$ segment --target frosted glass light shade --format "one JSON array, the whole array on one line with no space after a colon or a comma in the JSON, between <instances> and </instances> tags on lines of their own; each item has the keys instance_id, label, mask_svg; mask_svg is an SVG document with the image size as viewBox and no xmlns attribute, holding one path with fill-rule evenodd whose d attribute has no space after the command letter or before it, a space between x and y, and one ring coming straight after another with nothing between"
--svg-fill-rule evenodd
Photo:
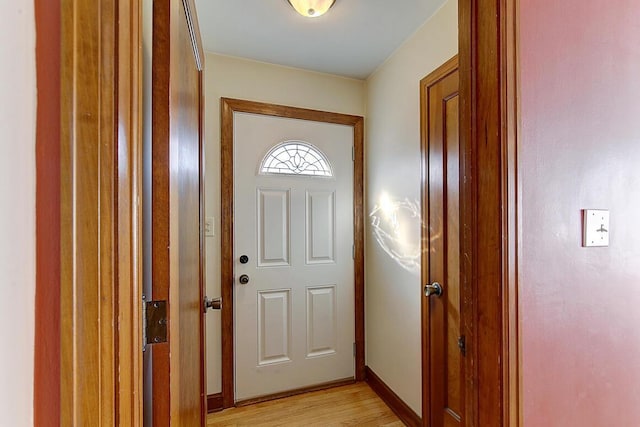
<instances>
[{"instance_id":1,"label":"frosted glass light shade","mask_svg":"<svg viewBox=\"0 0 640 427\"><path fill-rule=\"evenodd\" d=\"M332 7L336 0L287 0L290 4L297 12L303 16L308 17L318 17L324 14Z\"/></svg>"}]
</instances>

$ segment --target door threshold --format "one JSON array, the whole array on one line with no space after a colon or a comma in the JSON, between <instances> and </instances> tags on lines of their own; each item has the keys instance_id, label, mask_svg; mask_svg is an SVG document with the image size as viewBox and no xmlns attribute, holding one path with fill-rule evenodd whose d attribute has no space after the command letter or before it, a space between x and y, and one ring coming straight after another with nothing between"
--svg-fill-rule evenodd
<instances>
[{"instance_id":1,"label":"door threshold","mask_svg":"<svg viewBox=\"0 0 640 427\"><path fill-rule=\"evenodd\" d=\"M238 407L247 406L263 402L270 401L293 396L311 392L317 391L353 384L356 382L355 377L347 378L310 386L286 391L268 395L237 401L234 406Z\"/></svg>"}]
</instances>

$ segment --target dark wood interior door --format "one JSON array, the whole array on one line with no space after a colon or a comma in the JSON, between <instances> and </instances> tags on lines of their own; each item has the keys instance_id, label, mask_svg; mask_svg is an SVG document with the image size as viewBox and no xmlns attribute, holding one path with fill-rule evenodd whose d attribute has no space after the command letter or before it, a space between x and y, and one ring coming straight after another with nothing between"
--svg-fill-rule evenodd
<instances>
[{"instance_id":1,"label":"dark wood interior door","mask_svg":"<svg viewBox=\"0 0 640 427\"><path fill-rule=\"evenodd\" d=\"M463 425L464 391L463 359L465 352L465 339L461 334L460 297L461 273L461 227L460 192L461 180L459 130L459 107L457 58L453 58L422 81L423 153L423 165L425 184L423 191L423 210L427 224L423 244L423 280L425 284L423 303L423 419L426 425L434 427Z\"/></svg>"},{"instance_id":2,"label":"dark wood interior door","mask_svg":"<svg viewBox=\"0 0 640 427\"><path fill-rule=\"evenodd\" d=\"M202 227L202 67L200 41L194 5L190 0L155 0L153 4L152 117L152 299L167 301L168 327L168 342L149 346L152 353L152 401L154 426L201 426L205 423L203 286Z\"/></svg>"}]
</instances>

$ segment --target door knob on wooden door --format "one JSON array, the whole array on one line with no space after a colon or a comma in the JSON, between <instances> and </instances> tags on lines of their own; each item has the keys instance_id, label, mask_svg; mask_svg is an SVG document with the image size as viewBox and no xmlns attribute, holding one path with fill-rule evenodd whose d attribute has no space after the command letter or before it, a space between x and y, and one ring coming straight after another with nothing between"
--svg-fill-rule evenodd
<instances>
[{"instance_id":1,"label":"door knob on wooden door","mask_svg":"<svg viewBox=\"0 0 640 427\"><path fill-rule=\"evenodd\" d=\"M426 284L424 287L424 293L426 297L435 296L439 297L443 294L443 290L441 285L437 282L433 282L432 284Z\"/></svg>"},{"instance_id":2,"label":"door knob on wooden door","mask_svg":"<svg viewBox=\"0 0 640 427\"><path fill-rule=\"evenodd\" d=\"M222 299L221 297L209 299L210 298L205 297L204 302L204 312L206 313L209 308L216 310L218 310L222 309Z\"/></svg>"}]
</instances>

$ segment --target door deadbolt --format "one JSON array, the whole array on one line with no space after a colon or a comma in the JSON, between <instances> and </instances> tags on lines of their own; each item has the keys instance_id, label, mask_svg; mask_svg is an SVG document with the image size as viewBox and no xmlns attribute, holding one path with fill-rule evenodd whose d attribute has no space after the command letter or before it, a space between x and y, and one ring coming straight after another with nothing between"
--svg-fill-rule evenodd
<instances>
[{"instance_id":1,"label":"door deadbolt","mask_svg":"<svg viewBox=\"0 0 640 427\"><path fill-rule=\"evenodd\" d=\"M248 256L246 255L241 255L239 259L240 263L243 264L247 264L249 260Z\"/></svg>"},{"instance_id":2,"label":"door deadbolt","mask_svg":"<svg viewBox=\"0 0 640 427\"><path fill-rule=\"evenodd\" d=\"M245 274L244 274L239 277L239 283L244 285L245 284L249 283L249 276Z\"/></svg>"}]
</instances>

